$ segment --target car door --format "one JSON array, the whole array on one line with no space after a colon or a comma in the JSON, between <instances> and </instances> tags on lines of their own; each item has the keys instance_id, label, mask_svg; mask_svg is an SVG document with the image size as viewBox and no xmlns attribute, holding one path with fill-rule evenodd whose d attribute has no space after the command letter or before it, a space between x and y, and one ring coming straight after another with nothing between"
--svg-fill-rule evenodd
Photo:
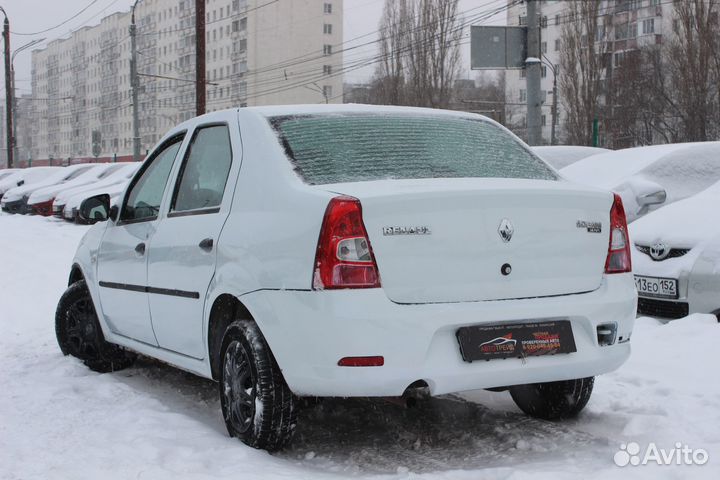
<instances>
[{"instance_id":1,"label":"car door","mask_svg":"<svg viewBox=\"0 0 720 480\"><path fill-rule=\"evenodd\" d=\"M235 116L228 113L228 122L200 125L195 129L177 174L165 219L159 224L149 248L148 263L149 300L153 328L160 347L199 359L204 357L205 345L202 334L203 316L206 292L215 272L217 240L229 212L241 157L241 144ZM234 119L234 128L229 127Z\"/></svg>"},{"instance_id":2,"label":"car door","mask_svg":"<svg viewBox=\"0 0 720 480\"><path fill-rule=\"evenodd\" d=\"M129 186L117 220L109 224L101 242L98 257L98 273L100 297L103 316L109 327L114 333L152 345L158 345L152 329L147 290L147 247L158 222L158 214L174 161L180 149L184 135L180 134L164 143L145 162Z\"/></svg>"}]
</instances>

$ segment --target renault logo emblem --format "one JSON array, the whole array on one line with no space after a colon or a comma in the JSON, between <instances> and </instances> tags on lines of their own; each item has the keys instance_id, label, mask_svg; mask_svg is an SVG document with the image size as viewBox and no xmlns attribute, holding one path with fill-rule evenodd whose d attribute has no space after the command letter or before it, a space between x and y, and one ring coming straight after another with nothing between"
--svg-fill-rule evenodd
<instances>
[{"instance_id":1,"label":"renault logo emblem","mask_svg":"<svg viewBox=\"0 0 720 480\"><path fill-rule=\"evenodd\" d=\"M498 232L503 241L503 242L507 243L511 240L514 233L514 229L513 225L509 219L503 219L500 223L498 228Z\"/></svg>"}]
</instances>

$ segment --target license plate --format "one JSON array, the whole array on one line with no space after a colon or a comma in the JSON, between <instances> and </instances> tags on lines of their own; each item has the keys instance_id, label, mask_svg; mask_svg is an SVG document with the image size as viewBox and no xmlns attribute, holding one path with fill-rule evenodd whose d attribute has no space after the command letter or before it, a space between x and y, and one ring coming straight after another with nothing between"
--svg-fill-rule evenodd
<instances>
[{"instance_id":1,"label":"license plate","mask_svg":"<svg viewBox=\"0 0 720 480\"><path fill-rule=\"evenodd\" d=\"M461 327L456 333L462 358L466 361L518 358L576 352L576 347L570 321L566 320L532 322L517 324L504 324Z\"/></svg>"},{"instance_id":2,"label":"license plate","mask_svg":"<svg viewBox=\"0 0 720 480\"><path fill-rule=\"evenodd\" d=\"M635 282L638 293L641 296L648 297L667 298L678 299L678 279L655 277L639 276L635 274Z\"/></svg>"}]
</instances>

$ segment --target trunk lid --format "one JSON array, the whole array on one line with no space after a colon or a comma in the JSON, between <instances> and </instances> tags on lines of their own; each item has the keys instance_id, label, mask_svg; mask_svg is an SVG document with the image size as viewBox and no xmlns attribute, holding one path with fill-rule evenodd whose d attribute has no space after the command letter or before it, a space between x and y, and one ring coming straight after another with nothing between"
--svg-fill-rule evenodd
<instances>
[{"instance_id":1,"label":"trunk lid","mask_svg":"<svg viewBox=\"0 0 720 480\"><path fill-rule=\"evenodd\" d=\"M383 289L391 300L398 303L435 303L516 299L571 294L592 291L601 285L608 248L609 235L608 222L613 199L610 193L592 190L565 182L513 179L429 179L425 180L392 180L324 185L317 188L357 198L361 201L364 221L377 262Z\"/></svg>"}]
</instances>

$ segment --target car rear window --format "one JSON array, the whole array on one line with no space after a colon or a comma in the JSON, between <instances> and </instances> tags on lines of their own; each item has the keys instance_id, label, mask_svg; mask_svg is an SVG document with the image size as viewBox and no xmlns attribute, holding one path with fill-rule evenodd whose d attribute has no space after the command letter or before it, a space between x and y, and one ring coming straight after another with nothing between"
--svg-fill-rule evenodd
<instances>
[{"instance_id":1,"label":"car rear window","mask_svg":"<svg viewBox=\"0 0 720 480\"><path fill-rule=\"evenodd\" d=\"M453 178L505 178L557 180L557 176L547 165L504 130L485 120L440 115L366 114L324 114L316 115L271 117L270 122L276 131L285 150L299 175L309 184L326 184L391 179Z\"/></svg>"}]
</instances>

